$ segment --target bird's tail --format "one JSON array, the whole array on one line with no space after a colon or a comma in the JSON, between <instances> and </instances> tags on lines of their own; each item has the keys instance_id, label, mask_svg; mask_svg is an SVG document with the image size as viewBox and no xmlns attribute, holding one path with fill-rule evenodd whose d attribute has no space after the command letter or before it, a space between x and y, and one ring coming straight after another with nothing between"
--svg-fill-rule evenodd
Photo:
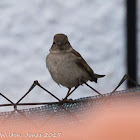
<instances>
[{"instance_id":1,"label":"bird's tail","mask_svg":"<svg viewBox=\"0 0 140 140\"><path fill-rule=\"evenodd\" d=\"M102 75L96 74L94 72L94 76L92 77L92 81L96 82L97 83L98 78L101 78L105 76L106 75Z\"/></svg>"},{"instance_id":2,"label":"bird's tail","mask_svg":"<svg viewBox=\"0 0 140 140\"><path fill-rule=\"evenodd\" d=\"M94 74L95 78L101 78L105 76L105 75Z\"/></svg>"}]
</instances>

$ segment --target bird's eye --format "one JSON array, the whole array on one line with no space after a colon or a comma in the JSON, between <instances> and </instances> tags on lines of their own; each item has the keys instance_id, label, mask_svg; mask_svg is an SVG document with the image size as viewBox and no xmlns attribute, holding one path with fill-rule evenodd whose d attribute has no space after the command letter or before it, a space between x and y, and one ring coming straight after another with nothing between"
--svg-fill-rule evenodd
<instances>
[{"instance_id":1,"label":"bird's eye","mask_svg":"<svg viewBox=\"0 0 140 140\"><path fill-rule=\"evenodd\" d=\"M65 44L69 43L70 42L66 41Z\"/></svg>"},{"instance_id":2,"label":"bird's eye","mask_svg":"<svg viewBox=\"0 0 140 140\"><path fill-rule=\"evenodd\" d=\"M55 42L52 43L55 44Z\"/></svg>"},{"instance_id":3,"label":"bird's eye","mask_svg":"<svg viewBox=\"0 0 140 140\"><path fill-rule=\"evenodd\" d=\"M70 42L68 40L67 43L68 44L70 45Z\"/></svg>"}]
</instances>

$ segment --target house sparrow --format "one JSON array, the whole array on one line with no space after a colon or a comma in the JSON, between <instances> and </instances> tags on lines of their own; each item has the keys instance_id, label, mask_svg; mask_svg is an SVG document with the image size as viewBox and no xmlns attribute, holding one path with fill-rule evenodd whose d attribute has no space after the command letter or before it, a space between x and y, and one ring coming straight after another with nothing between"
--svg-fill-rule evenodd
<instances>
[{"instance_id":1,"label":"house sparrow","mask_svg":"<svg viewBox=\"0 0 140 140\"><path fill-rule=\"evenodd\" d=\"M67 96L66 96L67 98L71 90L71 88L76 87L83 84L84 82L85 84L88 80L93 81L97 83L97 79L100 78L104 77L106 75L99 75L94 73L94 72L82 57L78 52L74 50L68 40L68 37L64 34L56 34L54 37L52 47L50 48L50 52L46 58L46 65L53 79L56 83L66 87L68 88Z\"/></svg>"}]
</instances>

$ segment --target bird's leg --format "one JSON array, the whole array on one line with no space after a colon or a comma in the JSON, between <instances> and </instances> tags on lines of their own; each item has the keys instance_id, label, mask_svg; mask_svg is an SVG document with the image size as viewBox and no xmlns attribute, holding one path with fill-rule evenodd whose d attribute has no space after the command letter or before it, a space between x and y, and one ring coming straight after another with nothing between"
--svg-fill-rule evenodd
<instances>
[{"instance_id":1,"label":"bird's leg","mask_svg":"<svg viewBox=\"0 0 140 140\"><path fill-rule=\"evenodd\" d=\"M68 90L68 92L66 96L63 100L65 100L76 90L79 86L80 85L76 86L70 93L70 90Z\"/></svg>"},{"instance_id":2,"label":"bird's leg","mask_svg":"<svg viewBox=\"0 0 140 140\"><path fill-rule=\"evenodd\" d=\"M88 84L85 82L86 85L97 93L102 96L103 96L103 95L92 87Z\"/></svg>"},{"instance_id":3,"label":"bird's leg","mask_svg":"<svg viewBox=\"0 0 140 140\"><path fill-rule=\"evenodd\" d=\"M68 88L68 90L67 94L63 100L67 100L68 95L69 96L71 89L72 88Z\"/></svg>"},{"instance_id":4,"label":"bird's leg","mask_svg":"<svg viewBox=\"0 0 140 140\"><path fill-rule=\"evenodd\" d=\"M71 88L69 88L67 93L66 98L67 100L67 96L68 97L71 90Z\"/></svg>"},{"instance_id":5,"label":"bird's leg","mask_svg":"<svg viewBox=\"0 0 140 140\"><path fill-rule=\"evenodd\" d=\"M127 80L127 79L134 83L135 85L140 87L140 85L136 82L127 74L125 74L117 86L110 94L111 96L113 93L114 92L123 84L123 82Z\"/></svg>"},{"instance_id":6,"label":"bird's leg","mask_svg":"<svg viewBox=\"0 0 140 140\"><path fill-rule=\"evenodd\" d=\"M16 107L21 100L24 100L22 99L26 97L24 96L26 96L34 89L36 85L40 87L40 88L44 90L48 93L59 101L61 100L58 98L49 91L40 85L38 81L34 81L34 82L29 89L26 94L19 99L16 103L14 107L16 108Z\"/></svg>"}]
</instances>

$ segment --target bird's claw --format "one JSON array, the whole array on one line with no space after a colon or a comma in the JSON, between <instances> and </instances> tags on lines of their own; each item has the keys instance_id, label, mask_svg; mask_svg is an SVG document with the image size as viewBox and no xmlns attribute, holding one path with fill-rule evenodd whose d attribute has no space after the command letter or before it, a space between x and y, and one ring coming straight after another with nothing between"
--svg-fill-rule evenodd
<instances>
[{"instance_id":1,"label":"bird's claw","mask_svg":"<svg viewBox=\"0 0 140 140\"><path fill-rule=\"evenodd\" d=\"M73 101L73 99L70 99L64 98L60 101L59 102L60 104L67 103Z\"/></svg>"}]
</instances>

